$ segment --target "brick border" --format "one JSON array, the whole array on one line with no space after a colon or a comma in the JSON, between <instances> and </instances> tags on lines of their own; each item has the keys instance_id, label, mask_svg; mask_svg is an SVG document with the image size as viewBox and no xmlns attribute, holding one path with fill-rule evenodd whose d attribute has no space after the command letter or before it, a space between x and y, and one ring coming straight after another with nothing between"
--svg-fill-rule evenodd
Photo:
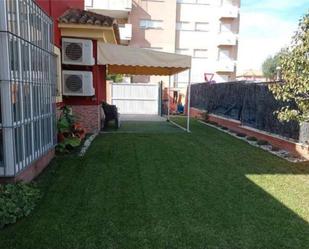
<instances>
[{"instance_id":1,"label":"brick border","mask_svg":"<svg viewBox=\"0 0 309 249\"><path fill-rule=\"evenodd\" d=\"M30 182L40 174L41 174L43 170L47 167L55 155L55 149L51 149L44 155L40 158L35 161L30 165L28 166L16 176L14 177L1 177L0 179L0 183L7 183L26 182Z\"/></svg>"},{"instance_id":2,"label":"brick border","mask_svg":"<svg viewBox=\"0 0 309 249\"><path fill-rule=\"evenodd\" d=\"M300 156L308 160L309 160L309 146L281 137L277 135L258 130L247 126L243 126L240 121L226 118L213 114L209 114L209 120L217 123L222 126L224 126L238 133L243 133L249 136L253 136L260 140L264 140L269 142L272 145L279 148L287 151L295 156ZM201 118L205 111L195 108L190 108L190 117Z\"/></svg>"}]
</instances>

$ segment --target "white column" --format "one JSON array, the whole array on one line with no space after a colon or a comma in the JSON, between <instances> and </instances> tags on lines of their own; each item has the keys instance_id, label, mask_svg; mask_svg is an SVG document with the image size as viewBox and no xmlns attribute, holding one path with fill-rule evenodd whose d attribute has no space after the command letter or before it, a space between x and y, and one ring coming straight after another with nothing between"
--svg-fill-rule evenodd
<instances>
[{"instance_id":1,"label":"white column","mask_svg":"<svg viewBox=\"0 0 309 249\"><path fill-rule=\"evenodd\" d=\"M170 118L170 95L171 81L171 77L169 74L169 78L168 93L168 108L167 119L169 122Z\"/></svg>"},{"instance_id":2,"label":"white column","mask_svg":"<svg viewBox=\"0 0 309 249\"><path fill-rule=\"evenodd\" d=\"M0 33L0 55L1 53L0 62L0 77L1 99L2 116L3 136L3 146L4 164L5 168L2 176L14 176L15 173L14 156L13 129L12 128L13 121L12 114L12 108L11 95L10 80L9 53L9 48L8 33ZM7 31L7 24L6 1L0 1L0 31Z\"/></svg>"},{"instance_id":3,"label":"white column","mask_svg":"<svg viewBox=\"0 0 309 249\"><path fill-rule=\"evenodd\" d=\"M188 79L188 83L187 98L187 132L190 132L190 108L191 92L191 69L189 69Z\"/></svg>"}]
</instances>

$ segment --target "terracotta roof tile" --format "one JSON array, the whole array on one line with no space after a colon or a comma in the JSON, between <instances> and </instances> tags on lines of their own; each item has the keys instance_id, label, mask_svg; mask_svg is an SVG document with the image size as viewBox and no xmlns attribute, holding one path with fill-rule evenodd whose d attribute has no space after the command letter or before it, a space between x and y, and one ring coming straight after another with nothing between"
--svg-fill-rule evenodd
<instances>
[{"instance_id":1,"label":"terracotta roof tile","mask_svg":"<svg viewBox=\"0 0 309 249\"><path fill-rule=\"evenodd\" d=\"M119 28L116 19L111 17L98 14L92 12L79 9L77 9L71 8L64 12L58 19L59 23L70 24L83 24L100 26L105 27L113 27L118 44L120 40L119 32Z\"/></svg>"}]
</instances>

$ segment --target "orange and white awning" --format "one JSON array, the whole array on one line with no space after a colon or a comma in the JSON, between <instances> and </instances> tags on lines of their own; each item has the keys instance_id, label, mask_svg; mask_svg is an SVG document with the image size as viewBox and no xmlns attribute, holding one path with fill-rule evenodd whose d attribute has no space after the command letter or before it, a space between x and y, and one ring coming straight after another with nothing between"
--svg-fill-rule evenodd
<instances>
[{"instance_id":1,"label":"orange and white awning","mask_svg":"<svg viewBox=\"0 0 309 249\"><path fill-rule=\"evenodd\" d=\"M145 49L111 44L108 43L98 42L97 51L97 63L100 65L108 65L108 73L113 74L149 75L173 75L191 68L191 56L175 54L171 53L161 52Z\"/></svg>"}]
</instances>

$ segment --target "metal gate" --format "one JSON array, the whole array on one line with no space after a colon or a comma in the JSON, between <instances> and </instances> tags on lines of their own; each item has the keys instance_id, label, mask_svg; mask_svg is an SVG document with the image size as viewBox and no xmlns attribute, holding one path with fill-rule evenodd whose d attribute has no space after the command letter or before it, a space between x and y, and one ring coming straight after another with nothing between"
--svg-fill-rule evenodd
<instances>
[{"instance_id":1,"label":"metal gate","mask_svg":"<svg viewBox=\"0 0 309 249\"><path fill-rule=\"evenodd\" d=\"M111 86L111 100L112 104L117 106L120 113L123 114L141 114L158 115L160 112L160 89L159 84L146 84L136 83L132 84L122 83L113 83Z\"/></svg>"}]
</instances>

